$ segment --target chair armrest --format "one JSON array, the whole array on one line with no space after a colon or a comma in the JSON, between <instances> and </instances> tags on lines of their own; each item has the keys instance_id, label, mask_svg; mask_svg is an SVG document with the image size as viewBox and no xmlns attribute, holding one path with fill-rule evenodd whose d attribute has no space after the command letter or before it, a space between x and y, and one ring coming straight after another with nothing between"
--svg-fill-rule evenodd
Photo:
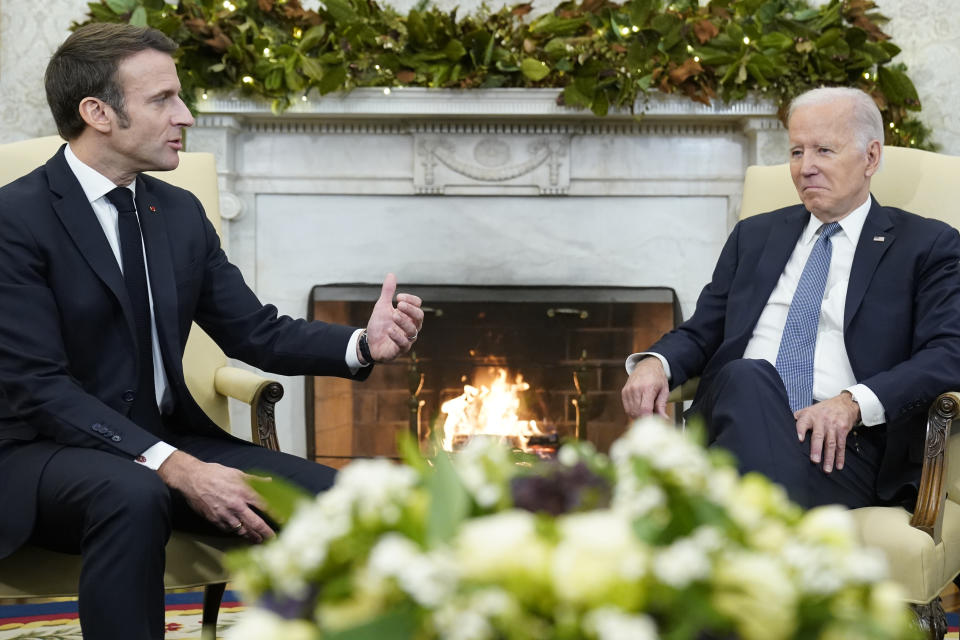
<instances>
[{"instance_id":1,"label":"chair armrest","mask_svg":"<svg viewBox=\"0 0 960 640\"><path fill-rule=\"evenodd\" d=\"M688 380L686 382L672 390L668 398L668 403L677 403L692 400L695 396L700 380L699 376Z\"/></svg>"},{"instance_id":2,"label":"chair armrest","mask_svg":"<svg viewBox=\"0 0 960 640\"><path fill-rule=\"evenodd\" d=\"M936 545L940 543L945 499L947 491L946 482L948 441L952 424L960 411L960 392L947 392L939 396L930 407L926 429L925 452L916 508L910 522L911 526L929 534Z\"/></svg>"},{"instance_id":3,"label":"chair armrest","mask_svg":"<svg viewBox=\"0 0 960 640\"><path fill-rule=\"evenodd\" d=\"M217 393L239 400L251 406L251 435L254 443L272 450L280 451L276 431L274 404L283 397L284 390L280 383L257 374L237 367L226 366L218 369L215 374L214 385Z\"/></svg>"}]
</instances>

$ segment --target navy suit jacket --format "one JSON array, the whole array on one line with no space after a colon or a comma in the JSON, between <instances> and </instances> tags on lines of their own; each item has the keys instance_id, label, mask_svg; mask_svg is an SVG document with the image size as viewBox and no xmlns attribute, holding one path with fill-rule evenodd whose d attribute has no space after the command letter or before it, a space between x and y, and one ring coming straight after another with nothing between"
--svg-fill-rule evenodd
<instances>
[{"instance_id":1,"label":"navy suit jacket","mask_svg":"<svg viewBox=\"0 0 960 640\"><path fill-rule=\"evenodd\" d=\"M874 199L861 233L852 264L844 313L845 345L855 378L875 392L886 412L887 424L871 428L885 430L887 443L880 468L877 490L882 501L913 505L919 477L927 409L937 394L960 387L960 235L949 225L877 203ZM742 357L760 315L811 215L801 204L741 220L733 230L722 251L710 283L703 289L692 317L649 349L667 357L674 386L700 374L701 383L693 405L694 410L718 370L730 361Z\"/></svg>"},{"instance_id":2,"label":"navy suit jacket","mask_svg":"<svg viewBox=\"0 0 960 640\"><path fill-rule=\"evenodd\" d=\"M131 460L158 441L158 437L129 420L129 391L137 389L138 355L132 311L119 265L77 179L67 165L62 149L44 166L0 189L0 352L0 511L0 558L24 541L32 527L37 480L45 464L62 445L99 448ZM190 432L230 438L205 415L187 390L181 361L192 320L197 322L229 356L282 375L310 374L362 378L369 376L369 367L352 376L344 358L352 327L278 317L276 307L261 304L223 253L216 233L194 194L142 174L136 178L136 201L142 228L161 351L175 406L174 423Z\"/></svg>"}]
</instances>

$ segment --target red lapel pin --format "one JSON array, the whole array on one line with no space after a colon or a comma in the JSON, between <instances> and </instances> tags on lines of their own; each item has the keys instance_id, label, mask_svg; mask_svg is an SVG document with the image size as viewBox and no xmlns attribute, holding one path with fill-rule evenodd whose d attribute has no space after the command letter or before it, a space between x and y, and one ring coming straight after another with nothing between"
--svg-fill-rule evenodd
<instances>
[{"instance_id":1,"label":"red lapel pin","mask_svg":"<svg viewBox=\"0 0 960 640\"><path fill-rule=\"evenodd\" d=\"M156 212L157 210L155 206L150 205L149 208L150 211L152 212Z\"/></svg>"}]
</instances>

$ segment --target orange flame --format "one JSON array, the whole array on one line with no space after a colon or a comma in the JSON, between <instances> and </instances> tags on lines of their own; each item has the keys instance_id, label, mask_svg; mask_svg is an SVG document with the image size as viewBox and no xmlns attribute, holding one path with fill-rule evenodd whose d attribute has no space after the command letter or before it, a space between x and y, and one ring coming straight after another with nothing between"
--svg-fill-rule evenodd
<instances>
[{"instance_id":1,"label":"orange flame","mask_svg":"<svg viewBox=\"0 0 960 640\"><path fill-rule=\"evenodd\" d=\"M519 392L527 391L530 386L519 373L512 384L507 381L507 370L498 367L495 378L489 386L484 385L478 386L464 385L464 393L443 403L440 410L447 415L443 428L443 449L452 452L472 437L478 435L492 436L506 440L519 449L526 450L529 439L534 436L544 435L535 420L520 420L517 414L520 404Z\"/></svg>"}]
</instances>

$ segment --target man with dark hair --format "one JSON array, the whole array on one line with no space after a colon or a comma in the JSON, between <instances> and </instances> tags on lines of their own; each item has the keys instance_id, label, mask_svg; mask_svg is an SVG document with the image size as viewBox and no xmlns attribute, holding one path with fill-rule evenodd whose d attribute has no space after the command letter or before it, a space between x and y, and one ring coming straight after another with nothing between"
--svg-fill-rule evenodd
<instances>
[{"instance_id":1,"label":"man with dark hair","mask_svg":"<svg viewBox=\"0 0 960 640\"><path fill-rule=\"evenodd\" d=\"M734 452L742 471L759 471L784 486L793 500L806 507L834 502L853 507L899 502L912 510L920 474L926 409L939 394L957 386L960 376L960 235L945 223L880 205L870 194L870 180L880 166L884 133L881 116L871 97L855 88L820 88L796 97L789 110L790 171L802 204L748 218L737 223L720 256L711 282L704 288L692 317L644 352L632 355L627 362L629 378L621 393L625 409L632 417L664 412L669 388L698 375L701 381L691 409L706 421L709 442Z\"/></svg>"},{"instance_id":2,"label":"man with dark hair","mask_svg":"<svg viewBox=\"0 0 960 640\"><path fill-rule=\"evenodd\" d=\"M330 488L335 471L296 457L256 447L225 434L203 413L186 388L181 361L191 322L196 321L228 354L263 369L289 375L312 374L365 379L373 362L390 360L410 350L423 322L419 298L400 293L394 306L395 278L389 274L365 329L278 317L275 307L262 305L226 258L198 200L190 193L140 173L177 167L183 132L194 120L179 96L180 85L173 59L175 44L156 30L116 24L96 24L78 28L53 55L45 77L48 97L60 134L69 141L44 166L0 189L0 323L0 537L0 558L27 542L84 556L79 588L81 625L86 640L163 638L164 632L164 547L172 528L220 532L258 542L274 534L257 510L259 499L246 482L245 469L256 469L281 476L315 493Z\"/></svg>"}]
</instances>

